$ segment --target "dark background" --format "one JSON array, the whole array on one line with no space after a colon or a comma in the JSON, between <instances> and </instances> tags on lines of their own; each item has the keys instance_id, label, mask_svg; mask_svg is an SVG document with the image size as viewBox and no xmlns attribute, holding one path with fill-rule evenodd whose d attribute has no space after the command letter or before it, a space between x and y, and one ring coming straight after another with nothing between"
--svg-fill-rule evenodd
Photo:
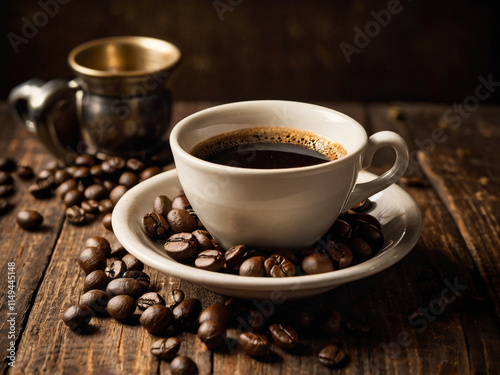
<instances>
[{"instance_id":1,"label":"dark background","mask_svg":"<svg viewBox=\"0 0 500 375\"><path fill-rule=\"evenodd\" d=\"M0 99L5 99L13 86L35 77L47 80L54 78L73 78L65 59L72 48L88 40L115 35L140 35L161 38L176 44L183 53L182 61L170 83L176 99L195 99L229 101L249 99L284 99L308 101L341 100L391 100L463 102L466 97L474 94L480 76L500 81L499 39L500 35L498 21L499 1L446 0L442 1L400 0L400 13L392 15L389 23L378 31L372 28L372 37L348 62L340 47L342 42L355 47L356 28L363 30L369 25L375 27L373 12L385 11L393 1L272 0L162 0L60 0L64 5L54 0L3 0L0 6ZM26 21L41 24L30 36L26 32ZM500 103L500 96L498 88L486 101ZM11 40L14 34L26 40L16 46ZM52 14L45 17L43 4L52 6Z\"/></svg>"}]
</instances>

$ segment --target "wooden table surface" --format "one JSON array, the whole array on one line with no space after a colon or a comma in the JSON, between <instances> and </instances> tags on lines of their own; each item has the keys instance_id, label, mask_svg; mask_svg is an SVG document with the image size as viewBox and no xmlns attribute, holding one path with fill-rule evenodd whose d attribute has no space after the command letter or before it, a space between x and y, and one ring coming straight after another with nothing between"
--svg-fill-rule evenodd
<instances>
[{"instance_id":1,"label":"wooden table surface","mask_svg":"<svg viewBox=\"0 0 500 375\"><path fill-rule=\"evenodd\" d=\"M249 357L237 346L230 350L209 351L192 333L178 333L182 343L181 352L195 360L202 374L447 374L500 374L500 106L417 103L320 103L350 115L366 126L369 134L384 129L396 131L406 139L411 149L411 161L406 181L400 184L418 203L424 218L423 232L415 248L401 261L381 273L340 287L332 291L302 302L311 306L327 305L339 311L343 318L358 317L370 325L369 333L354 335L343 329L336 338L303 337L300 349L290 353L273 345L276 358L271 361L260 361ZM14 174L16 193L9 198L13 209L0 216L0 308L0 346L4 359L12 350L10 341L15 341L15 367L9 366L10 359L0 361L0 373L8 374L169 374L169 362L157 360L148 351L157 338L136 324L122 324L110 318L94 318L86 334L73 333L63 324L61 317L66 308L78 302L83 290L83 274L76 260L87 238L93 236L112 237L98 219L84 227L71 226L65 219L59 198L37 200L27 192L30 182L22 181ZM37 173L53 158L32 135L15 123L5 103L0 103L0 157L14 157L18 163L32 166ZM184 281L145 267L160 294L165 294L174 288L181 288L188 296L200 298L204 307L226 298ZM318 362L317 353L326 343L342 341L350 357L349 363L341 369L329 369ZM25 208L37 209L46 219L41 229L31 232L21 229L16 223L17 212ZM207 102L179 102L174 105L173 122L214 103ZM15 305L8 305L8 265L15 265ZM381 171L392 155L381 150L375 171ZM451 289L456 289L445 308L439 302L439 292L446 294ZM238 331L230 329L227 336L236 338Z\"/></svg>"}]
</instances>

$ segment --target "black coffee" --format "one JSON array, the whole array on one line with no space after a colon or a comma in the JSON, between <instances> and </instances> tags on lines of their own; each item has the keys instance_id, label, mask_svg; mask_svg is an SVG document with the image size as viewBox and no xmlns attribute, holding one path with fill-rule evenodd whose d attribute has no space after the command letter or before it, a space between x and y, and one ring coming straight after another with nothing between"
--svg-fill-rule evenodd
<instances>
[{"instance_id":1,"label":"black coffee","mask_svg":"<svg viewBox=\"0 0 500 375\"><path fill-rule=\"evenodd\" d=\"M257 169L270 169L300 167L314 165L338 159L346 154L345 149L340 145L326 138L310 132L282 127L258 127L238 130L211 137L195 146L191 153L195 156L207 161L223 165Z\"/></svg>"}]
</instances>

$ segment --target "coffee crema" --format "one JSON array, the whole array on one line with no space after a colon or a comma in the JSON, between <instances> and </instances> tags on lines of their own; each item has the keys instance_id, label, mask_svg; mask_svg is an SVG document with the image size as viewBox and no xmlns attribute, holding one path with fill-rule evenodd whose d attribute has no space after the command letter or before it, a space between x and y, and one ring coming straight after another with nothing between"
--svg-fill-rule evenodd
<instances>
[{"instance_id":1,"label":"coffee crema","mask_svg":"<svg viewBox=\"0 0 500 375\"><path fill-rule=\"evenodd\" d=\"M191 154L201 159L219 164L244 168L265 169L272 169L308 166L335 160L347 154L343 146L327 138L311 132L283 127L255 127L232 131L211 137L195 145Z\"/></svg>"}]
</instances>

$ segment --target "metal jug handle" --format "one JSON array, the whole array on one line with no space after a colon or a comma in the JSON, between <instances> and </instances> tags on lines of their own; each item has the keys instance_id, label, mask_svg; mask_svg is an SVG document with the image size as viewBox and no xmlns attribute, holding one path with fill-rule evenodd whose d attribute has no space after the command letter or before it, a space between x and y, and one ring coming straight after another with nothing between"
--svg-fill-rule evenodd
<instances>
[{"instance_id":1,"label":"metal jug handle","mask_svg":"<svg viewBox=\"0 0 500 375\"><path fill-rule=\"evenodd\" d=\"M75 92L79 89L79 85L74 81L55 79L47 82L37 79L32 79L15 87L10 93L8 101L15 118L22 125L29 131L37 136L41 143L52 153L57 157L68 163L72 161L79 145L80 135L77 117Z\"/></svg>"}]
</instances>

